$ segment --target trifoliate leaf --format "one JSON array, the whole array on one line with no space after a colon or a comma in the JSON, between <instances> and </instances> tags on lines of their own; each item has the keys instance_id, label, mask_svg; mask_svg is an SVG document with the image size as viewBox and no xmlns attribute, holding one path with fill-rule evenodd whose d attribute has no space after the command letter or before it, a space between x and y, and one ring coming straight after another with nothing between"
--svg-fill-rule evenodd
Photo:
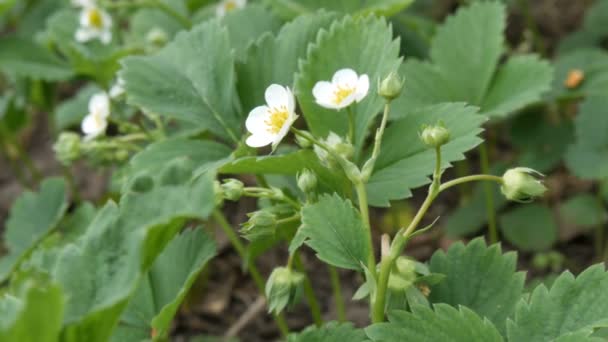
<instances>
[{"instance_id":1,"label":"trifoliate leaf","mask_svg":"<svg viewBox=\"0 0 608 342\"><path fill-rule=\"evenodd\" d=\"M367 74L370 81L369 91L366 98L358 103L351 105L355 118L354 144L360 147L368 132L368 128L374 118L381 110L385 102L377 93L377 82L399 67L401 61L399 57L399 41L393 39L392 29L384 19L371 16L358 18L346 17L339 21L334 22L329 29L321 31L315 43L311 46L305 59L300 65L295 88L297 97L304 116L312 133L319 137L325 138L332 131L342 136L348 132L348 122L346 110L339 111L326 109L317 104L311 90L318 81L331 80L335 72L344 68L354 69L359 75Z\"/></svg>"},{"instance_id":2,"label":"trifoliate leaf","mask_svg":"<svg viewBox=\"0 0 608 342\"><path fill-rule=\"evenodd\" d=\"M570 272L565 272L557 278L549 290L543 285L539 285L528 298L523 298L517 307L515 316L508 324L508 336L510 341L540 342L557 340L574 341L566 337L573 334L580 336L590 336L596 327L606 327L608 323L608 274L602 265L593 265L575 278Z\"/></svg>"},{"instance_id":3,"label":"trifoliate leaf","mask_svg":"<svg viewBox=\"0 0 608 342\"><path fill-rule=\"evenodd\" d=\"M172 118L189 122L201 131L207 130L221 137L230 139L234 142L239 142L242 121L236 101L234 59L227 29L214 21L197 26L192 31L179 33L176 38L156 55L141 57L129 57L124 60L121 75L125 82L128 102L149 111Z\"/></svg>"},{"instance_id":4,"label":"trifoliate leaf","mask_svg":"<svg viewBox=\"0 0 608 342\"><path fill-rule=\"evenodd\" d=\"M241 9L230 11L221 19L222 24L227 27L229 33L231 45L235 51L236 56L240 59L244 57L246 52L251 44L266 32L274 33L280 29L282 23L281 20L272 14L266 7L253 3Z\"/></svg>"},{"instance_id":5,"label":"trifoliate leaf","mask_svg":"<svg viewBox=\"0 0 608 342\"><path fill-rule=\"evenodd\" d=\"M499 60L504 51L504 39L503 35L506 17L504 5L493 1L479 1L459 10L441 25L431 43L430 62L409 60L401 67L401 73L407 81L405 89L401 97L394 101L394 108L398 108L401 113L406 113L421 106L451 101L455 102L460 101L479 106L482 113L492 117L502 117L540 99L540 95L549 88L552 77L552 70L550 65L534 56L520 56L510 59L503 65L499 65Z\"/></svg>"},{"instance_id":6,"label":"trifoliate leaf","mask_svg":"<svg viewBox=\"0 0 608 342\"><path fill-rule=\"evenodd\" d=\"M59 340L59 335L61 330L65 299L60 288L57 284L40 283L36 280L27 280L15 294L6 293L0 297L0 330L0 340L4 342L55 342Z\"/></svg>"},{"instance_id":7,"label":"trifoliate leaf","mask_svg":"<svg viewBox=\"0 0 608 342\"><path fill-rule=\"evenodd\" d=\"M431 287L429 299L432 303L444 303L454 306L462 305L468 307L480 316L489 319L504 335L506 319L513 315L516 305L522 294L525 277L524 273L516 273L516 255L513 251L502 255L500 245L487 246L482 238L478 238L465 245L459 242L451 246L447 252L439 251L432 256L429 267L431 272L443 274L447 277L438 284Z\"/></svg>"},{"instance_id":8,"label":"trifoliate leaf","mask_svg":"<svg viewBox=\"0 0 608 342\"><path fill-rule=\"evenodd\" d=\"M298 69L299 60L305 57L310 43L316 40L318 31L329 26L335 15L322 12L299 17L284 25L276 36L269 34L265 35L247 49L243 62L237 64L238 83L237 85L243 109L247 112L256 107L265 103L264 92L269 85L274 83L293 88L294 76Z\"/></svg>"},{"instance_id":9,"label":"trifoliate leaf","mask_svg":"<svg viewBox=\"0 0 608 342\"><path fill-rule=\"evenodd\" d=\"M411 197L411 189L430 183L429 175L433 172L435 165L435 152L427 147L420 139L418 134L422 125L434 125L441 121L450 132L450 141L442 147L442 168L447 168L455 161L464 159L464 153L478 145L482 141L477 135L483 130L479 127L486 121L485 117L477 114L477 109L461 103L446 103L423 108L411 112L402 119L394 121L390 124L384 134L381 153L377 161L375 170L367 186L370 204L377 206L389 206L389 201Z\"/></svg>"},{"instance_id":10,"label":"trifoliate leaf","mask_svg":"<svg viewBox=\"0 0 608 342\"><path fill-rule=\"evenodd\" d=\"M361 271L361 265L366 264L369 251L366 229L358 211L353 207L351 202L343 199L336 194L321 196L318 202L305 206L302 210L302 232L307 238L305 243L315 251L320 259L334 266Z\"/></svg>"},{"instance_id":11,"label":"trifoliate leaf","mask_svg":"<svg viewBox=\"0 0 608 342\"><path fill-rule=\"evenodd\" d=\"M189 230L175 237L167 246L154 262L151 268L141 281L138 288L121 318L117 333L118 335L123 328L138 329L144 336L149 335L152 328L160 336L165 336L178 307L185 297L193 283L205 265L215 253L215 247L212 238L199 229ZM116 338L116 333L113 338L117 342L122 340Z\"/></svg>"},{"instance_id":12,"label":"trifoliate leaf","mask_svg":"<svg viewBox=\"0 0 608 342\"><path fill-rule=\"evenodd\" d=\"M88 113L88 105L89 101L94 94L102 91L100 88L92 84L89 84L79 90L77 94L72 98L61 103L57 108L54 116L55 124L55 128L57 131L61 131L73 125L79 125L82 120Z\"/></svg>"},{"instance_id":13,"label":"trifoliate leaf","mask_svg":"<svg viewBox=\"0 0 608 342\"><path fill-rule=\"evenodd\" d=\"M9 37L0 38L0 67L3 71L12 73L19 76L50 81L66 80L73 76L73 74L68 64L50 51L32 41L25 38Z\"/></svg>"},{"instance_id":14,"label":"trifoliate leaf","mask_svg":"<svg viewBox=\"0 0 608 342\"><path fill-rule=\"evenodd\" d=\"M52 178L44 181L41 185L38 193L25 192L16 200L11 209L4 236L4 243L9 253L0 260L0 279L6 279L18 264L47 236L54 231L67 209L65 182L60 178Z\"/></svg>"},{"instance_id":15,"label":"trifoliate leaf","mask_svg":"<svg viewBox=\"0 0 608 342\"><path fill-rule=\"evenodd\" d=\"M505 239L520 249L526 251L542 251L548 249L557 241L558 229L552 210L541 204L530 204L528 205L520 206L506 213L501 215L499 219L501 231Z\"/></svg>"},{"instance_id":16,"label":"trifoliate leaf","mask_svg":"<svg viewBox=\"0 0 608 342\"><path fill-rule=\"evenodd\" d=\"M290 334L287 338L287 342L307 342L330 341L364 342L366 338L364 331L353 327L352 323L341 323L331 322L319 327L310 327L299 333L295 334Z\"/></svg>"},{"instance_id":17,"label":"trifoliate leaf","mask_svg":"<svg viewBox=\"0 0 608 342\"><path fill-rule=\"evenodd\" d=\"M61 251L52 275L62 286L68 299L64 322L64 331L65 341L107 341L129 299L137 289L140 280L146 273L155 259L188 218L206 219L214 207L213 175L208 174L198 178L194 181L172 186L157 186L143 193L128 193L121 198L120 207L110 202L100 211L87 230L86 234L74 243L67 246Z\"/></svg>"},{"instance_id":18,"label":"trifoliate leaf","mask_svg":"<svg viewBox=\"0 0 608 342\"><path fill-rule=\"evenodd\" d=\"M579 113L575 120L575 128L576 142L568 148L566 155L566 164L571 171L578 177L586 179L598 179L605 178L608 173L608 140L608 117L605 113L606 106L608 105L608 99L603 95L588 97L580 106Z\"/></svg>"},{"instance_id":19,"label":"trifoliate leaf","mask_svg":"<svg viewBox=\"0 0 608 342\"><path fill-rule=\"evenodd\" d=\"M413 312L399 311L393 311L389 316L389 322L375 324L365 329L366 334L373 341L433 341L456 342L500 342L504 340L491 322L480 317L474 311L462 306L457 309L444 304L435 304L433 309L423 306L414 306Z\"/></svg>"}]
</instances>

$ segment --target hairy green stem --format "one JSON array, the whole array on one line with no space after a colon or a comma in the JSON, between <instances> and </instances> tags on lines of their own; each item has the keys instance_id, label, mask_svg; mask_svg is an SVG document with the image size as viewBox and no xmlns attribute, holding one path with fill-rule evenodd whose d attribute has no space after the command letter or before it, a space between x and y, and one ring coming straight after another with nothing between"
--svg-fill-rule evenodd
<instances>
[{"instance_id":1,"label":"hairy green stem","mask_svg":"<svg viewBox=\"0 0 608 342\"><path fill-rule=\"evenodd\" d=\"M496 219L496 215L493 194L492 187L488 184L484 184L484 189L486 209L488 222L489 238L491 244L498 243L498 235ZM482 144L479 149L480 155L481 171L485 174L489 174L490 172L488 151L486 145Z\"/></svg>"},{"instance_id":2,"label":"hairy green stem","mask_svg":"<svg viewBox=\"0 0 608 342\"><path fill-rule=\"evenodd\" d=\"M439 191L441 192L450 188L454 186L471 182L476 181L491 181L496 182L503 185L503 181L502 177L492 175L480 174L477 175L471 175L458 178L444 183L439 187Z\"/></svg>"},{"instance_id":3,"label":"hairy green stem","mask_svg":"<svg viewBox=\"0 0 608 342\"><path fill-rule=\"evenodd\" d=\"M341 283L338 272L337 272L336 268L328 264L328 268L330 276L332 288L333 295L335 303L338 321L342 322L346 321L345 304L343 296L342 297Z\"/></svg>"},{"instance_id":4,"label":"hairy green stem","mask_svg":"<svg viewBox=\"0 0 608 342\"><path fill-rule=\"evenodd\" d=\"M348 139L351 144L354 144L355 126L355 115L352 109L353 108L349 106L346 110L347 111L348 121Z\"/></svg>"},{"instance_id":5,"label":"hairy green stem","mask_svg":"<svg viewBox=\"0 0 608 342\"><path fill-rule=\"evenodd\" d=\"M365 226L367 235L367 242L369 250L368 257L367 266L371 274L376 278L376 263L370 222L369 215L369 209L367 199L367 194L365 184L358 182L355 186L356 191L362 220Z\"/></svg>"},{"instance_id":6,"label":"hairy green stem","mask_svg":"<svg viewBox=\"0 0 608 342\"><path fill-rule=\"evenodd\" d=\"M217 209L213 213L213 218L219 225L221 227L236 251L244 261L247 256L245 247L221 211ZM254 281L260 293L265 296L265 285L262 277L254 262L247 263L247 270ZM282 335L287 336L289 332L287 324L283 315L281 314L273 314L274 320L282 334Z\"/></svg>"},{"instance_id":7,"label":"hairy green stem","mask_svg":"<svg viewBox=\"0 0 608 342\"><path fill-rule=\"evenodd\" d=\"M316 326L319 327L323 325L323 321L319 304L315 295L310 278L309 278L302 262L297 251L293 255L293 259L296 267L304 276L304 281L303 285L304 289L304 294L307 300L310 309L311 315Z\"/></svg>"}]
</instances>

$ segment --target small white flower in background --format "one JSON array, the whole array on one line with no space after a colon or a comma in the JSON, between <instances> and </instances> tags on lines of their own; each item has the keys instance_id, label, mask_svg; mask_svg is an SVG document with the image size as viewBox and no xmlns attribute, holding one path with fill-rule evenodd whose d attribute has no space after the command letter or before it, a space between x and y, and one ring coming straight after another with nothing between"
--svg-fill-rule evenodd
<instances>
[{"instance_id":1,"label":"small white flower in background","mask_svg":"<svg viewBox=\"0 0 608 342\"><path fill-rule=\"evenodd\" d=\"M103 93L98 93L91 97L88 106L89 112L83 120L80 127L85 135L85 140L91 140L104 133L108 124L107 120L110 114L110 98L105 92Z\"/></svg>"},{"instance_id":2,"label":"small white flower in background","mask_svg":"<svg viewBox=\"0 0 608 342\"><path fill-rule=\"evenodd\" d=\"M247 0L223 0L217 5L216 10L216 16L221 18L225 16L228 12L245 7Z\"/></svg>"},{"instance_id":3,"label":"small white flower in background","mask_svg":"<svg viewBox=\"0 0 608 342\"><path fill-rule=\"evenodd\" d=\"M247 138L246 144L252 147L260 147L272 144L273 149L278 145L288 132L291 126L298 116L295 113L295 99L293 94L290 89L276 84L272 84L265 90L265 98L267 105L257 107L250 111L249 115L246 121L246 128L252 135Z\"/></svg>"},{"instance_id":4,"label":"small white flower in background","mask_svg":"<svg viewBox=\"0 0 608 342\"><path fill-rule=\"evenodd\" d=\"M325 81L321 81L316 83L312 91L316 101L319 105L326 108L339 110L348 106L354 102L360 102L365 98L369 90L369 77L365 74L358 76L354 70L350 69L341 69L334 74L331 82Z\"/></svg>"},{"instance_id":5,"label":"small white flower in background","mask_svg":"<svg viewBox=\"0 0 608 342\"><path fill-rule=\"evenodd\" d=\"M124 86L125 84L125 80L120 77L118 77L116 81L112 86L109 91L109 96L112 98L117 98L122 96L125 92Z\"/></svg>"},{"instance_id":6,"label":"small white flower in background","mask_svg":"<svg viewBox=\"0 0 608 342\"><path fill-rule=\"evenodd\" d=\"M71 4L76 7L92 7L96 6L95 0L71 0Z\"/></svg>"},{"instance_id":7,"label":"small white flower in background","mask_svg":"<svg viewBox=\"0 0 608 342\"><path fill-rule=\"evenodd\" d=\"M112 34L111 30L112 26L112 18L107 12L93 4L89 6L84 6L81 12L79 22L80 26L75 33L75 39L79 42L87 42L94 39L99 39L104 44L109 44L112 39Z\"/></svg>"}]
</instances>

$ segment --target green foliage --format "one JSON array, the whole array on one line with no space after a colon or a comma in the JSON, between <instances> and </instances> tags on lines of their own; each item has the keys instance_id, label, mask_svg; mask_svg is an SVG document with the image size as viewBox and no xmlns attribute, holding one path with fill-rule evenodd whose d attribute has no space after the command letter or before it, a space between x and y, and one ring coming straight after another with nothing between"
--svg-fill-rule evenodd
<instances>
[{"instance_id":1,"label":"green foliage","mask_svg":"<svg viewBox=\"0 0 608 342\"><path fill-rule=\"evenodd\" d=\"M586 340L593 332L594 328L605 327L608 322L608 274L602 265L595 265L584 271L576 278L567 271L557 278L549 290L543 285L539 285L528 298L523 298L517 307L514 319L508 323L508 336L510 341L527 341L531 342L553 340L575 341ZM575 335L579 337L584 339L575 339Z\"/></svg>"},{"instance_id":2,"label":"green foliage","mask_svg":"<svg viewBox=\"0 0 608 342\"><path fill-rule=\"evenodd\" d=\"M5 245L8 249L9 254L0 259L0 279L5 280L24 258L47 236L56 229L57 225L67 209L65 190L66 186L64 180L57 178L52 178L43 182L38 193L25 192L16 200L11 209L9 218L6 224L5 239Z\"/></svg>"},{"instance_id":3,"label":"green foliage","mask_svg":"<svg viewBox=\"0 0 608 342\"><path fill-rule=\"evenodd\" d=\"M260 5L254 3L249 5L242 9L231 11L223 18L221 22L228 30L231 44L238 59L244 58L246 53L254 42L265 33L274 33L280 29L282 22L266 8ZM247 21L247 25L242 24Z\"/></svg>"},{"instance_id":4,"label":"green foliage","mask_svg":"<svg viewBox=\"0 0 608 342\"><path fill-rule=\"evenodd\" d=\"M463 101L480 107L483 114L493 117L502 117L540 99L540 95L549 88L552 77L552 68L547 62L539 60L536 56L517 56L510 59L503 65L499 65L499 60L504 52L504 42L503 33L505 25L505 7L497 2L476 2L465 8L461 9L441 26L432 40L430 54L431 62L408 60L402 65L401 74L406 78L406 88L402 97L395 101L395 107L404 112L424 106L442 102L454 102Z\"/></svg>"},{"instance_id":5,"label":"green foliage","mask_svg":"<svg viewBox=\"0 0 608 342\"><path fill-rule=\"evenodd\" d=\"M349 201L335 195L322 195L317 203L305 206L302 210L302 233L307 239L305 243L313 249L321 260L337 267L358 270L362 270L362 264L366 263L369 250L366 229L359 214Z\"/></svg>"},{"instance_id":6,"label":"green foliage","mask_svg":"<svg viewBox=\"0 0 608 342\"><path fill-rule=\"evenodd\" d=\"M421 186L430 182L428 177L433 171L435 163L435 154L433 150L428 148L418 137L418 132L422 125L433 125L441 121L450 132L450 141L442 147L442 169L448 168L455 161L464 159L464 153L478 145L482 140L476 135L483 131L480 127L486 119L482 116L477 114L476 108L468 106L462 103L445 103L418 109L398 120L393 121L384 134L383 143L383 148L377 161L375 171L367 186L370 204L377 206L388 206L390 200L402 199L411 196L411 189Z\"/></svg>"},{"instance_id":7,"label":"green foliage","mask_svg":"<svg viewBox=\"0 0 608 342\"><path fill-rule=\"evenodd\" d=\"M502 254L499 244L487 247L482 237L471 242L466 246L459 242L450 247L447 252L439 251L433 254L429 267L431 272L447 275L445 280L432 287L429 299L432 303L444 303L454 306L463 305L472 310L479 315L488 319L504 334L506 319L513 316L516 305L522 294L525 274L515 272L516 262L516 254L512 252Z\"/></svg>"},{"instance_id":8,"label":"green foliage","mask_svg":"<svg viewBox=\"0 0 608 342\"><path fill-rule=\"evenodd\" d=\"M366 340L364 331L353 327L351 323L342 323L330 322L319 328L315 327L311 327L306 329L300 333L288 335L287 342L306 342L329 341L338 341L361 342Z\"/></svg>"},{"instance_id":9,"label":"green foliage","mask_svg":"<svg viewBox=\"0 0 608 342\"><path fill-rule=\"evenodd\" d=\"M30 40L25 38L7 36L0 39L0 68L7 73L12 73L19 76L52 81L65 80L71 78L73 73L68 64L55 55L50 51Z\"/></svg>"},{"instance_id":10,"label":"green foliage","mask_svg":"<svg viewBox=\"0 0 608 342\"><path fill-rule=\"evenodd\" d=\"M503 339L497 329L488 320L484 320L471 310L464 307L457 309L444 304L435 304L433 310L423 306L414 306L413 312L395 311L389 315L389 322L376 324L365 329L367 335L374 341L435 341L458 342L501 342Z\"/></svg>"},{"instance_id":11,"label":"green foliage","mask_svg":"<svg viewBox=\"0 0 608 342\"><path fill-rule=\"evenodd\" d=\"M152 112L188 122L200 131L208 130L220 137L238 141L242 124L242 118L237 104L234 72L234 59L227 29L222 27L216 21L197 26L192 31L179 33L176 38L156 55L140 57L129 57L124 60L121 74L126 83L128 102Z\"/></svg>"},{"instance_id":12,"label":"green foliage","mask_svg":"<svg viewBox=\"0 0 608 342\"><path fill-rule=\"evenodd\" d=\"M364 15L372 13L380 15L390 16L397 13L410 5L414 0L379 0L373 1L367 0L363 1L343 0L326 1L322 0L264 0L268 5L281 16L287 18L291 18L313 12L319 9L324 9L330 11L349 13L360 15Z\"/></svg>"},{"instance_id":13,"label":"green foliage","mask_svg":"<svg viewBox=\"0 0 608 342\"><path fill-rule=\"evenodd\" d=\"M391 71L396 71L401 61L398 55L399 51L399 40L394 40L392 30L385 20L370 16L359 18L346 17L339 21L334 22L328 30L323 30L318 36L316 41L309 49L306 57L300 65L295 87L297 97L304 116L311 132L317 136L324 138L332 131L344 137L348 129L348 122L345 111L338 112L320 107L315 101L312 90L317 81L330 80L336 71L345 68L350 68L356 71L359 75L365 74L369 75L370 85L369 93L366 98L352 107L355 117L354 145L360 148L368 133L369 125L383 107L384 100L376 94L378 81L385 78Z\"/></svg>"},{"instance_id":14,"label":"green foliage","mask_svg":"<svg viewBox=\"0 0 608 342\"><path fill-rule=\"evenodd\" d=\"M595 196L586 193L576 195L561 203L559 210L560 216L566 223L575 225L582 228L593 228L605 223L608 219L608 214L602 204L602 201Z\"/></svg>"},{"instance_id":15,"label":"green foliage","mask_svg":"<svg viewBox=\"0 0 608 342\"><path fill-rule=\"evenodd\" d=\"M572 97L574 98L582 96L593 95L603 96L608 89L608 54L603 50L590 48L571 51L571 52L558 57L555 62L555 74L552 89L551 96L556 98L563 97ZM572 70L580 70L583 74L583 79L580 85L573 88L569 88L564 84Z\"/></svg>"},{"instance_id":16,"label":"green foliage","mask_svg":"<svg viewBox=\"0 0 608 342\"><path fill-rule=\"evenodd\" d=\"M606 157L608 154L608 135L605 134L608 130L608 117L605 113L605 109L608 102L605 96L590 96L581 104L579 113L575 120L575 130L576 140L574 144L569 147L566 156L566 164L571 171L578 177L586 179L600 179L605 177L608 173L608 161Z\"/></svg>"},{"instance_id":17,"label":"green foliage","mask_svg":"<svg viewBox=\"0 0 608 342\"><path fill-rule=\"evenodd\" d=\"M151 329L155 329L159 336L165 336L169 331L171 320L176 313L179 305L184 299L189 289L206 264L215 253L214 243L210 236L203 232L199 228L186 231L173 239L154 262L147 275L142 278L138 288L121 317L121 322L113 337L114 341L125 341L127 337L123 334L128 333L133 334L135 330L143 336L149 336Z\"/></svg>"},{"instance_id":18,"label":"green foliage","mask_svg":"<svg viewBox=\"0 0 608 342\"><path fill-rule=\"evenodd\" d=\"M513 244L520 249L526 251L540 251L548 249L557 241L558 235L558 227L553 216L551 209L540 204L531 204L519 207L500 216L500 225L502 233L506 240Z\"/></svg>"}]
</instances>

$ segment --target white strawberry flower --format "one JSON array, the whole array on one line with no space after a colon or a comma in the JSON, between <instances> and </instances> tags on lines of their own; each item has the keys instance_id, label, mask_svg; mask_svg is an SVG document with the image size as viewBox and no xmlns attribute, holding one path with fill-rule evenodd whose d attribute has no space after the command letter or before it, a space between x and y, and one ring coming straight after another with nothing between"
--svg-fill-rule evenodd
<instances>
[{"instance_id":1,"label":"white strawberry flower","mask_svg":"<svg viewBox=\"0 0 608 342\"><path fill-rule=\"evenodd\" d=\"M104 92L93 95L91 98L88 105L89 112L82 121L81 128L85 136L85 140L91 140L104 133L108 124L108 118L110 114L110 97Z\"/></svg>"},{"instance_id":2,"label":"white strawberry flower","mask_svg":"<svg viewBox=\"0 0 608 342\"><path fill-rule=\"evenodd\" d=\"M272 144L273 150L278 145L288 132L291 126L298 116L295 113L295 99L293 94L290 89L276 84L272 84L266 89L265 94L266 105L259 106L251 110L246 121L246 128L252 135L247 138L246 144L252 147L260 147Z\"/></svg>"},{"instance_id":3,"label":"white strawberry flower","mask_svg":"<svg viewBox=\"0 0 608 342\"><path fill-rule=\"evenodd\" d=\"M114 99L122 96L125 92L124 86L125 84L125 80L120 77L118 77L115 82L112 86L109 91L109 96Z\"/></svg>"},{"instance_id":4,"label":"white strawberry flower","mask_svg":"<svg viewBox=\"0 0 608 342\"><path fill-rule=\"evenodd\" d=\"M337 71L333 76L331 82L325 81L320 81L316 83L312 91L316 101L319 105L326 108L339 110L348 106L355 102L360 102L365 98L369 90L369 77L365 74L359 75L352 69L345 68Z\"/></svg>"},{"instance_id":5,"label":"white strawberry flower","mask_svg":"<svg viewBox=\"0 0 608 342\"><path fill-rule=\"evenodd\" d=\"M221 18L225 16L228 12L245 7L246 3L247 5L247 0L223 0L217 5L216 10L216 16Z\"/></svg>"},{"instance_id":6,"label":"white strawberry flower","mask_svg":"<svg viewBox=\"0 0 608 342\"><path fill-rule=\"evenodd\" d=\"M99 39L104 44L109 44L112 39L112 18L108 13L91 2L81 10L79 22L80 27L77 30L75 34L75 39L79 42L87 42L94 39ZM81 1L84 3L89 3L86 1Z\"/></svg>"}]
</instances>

